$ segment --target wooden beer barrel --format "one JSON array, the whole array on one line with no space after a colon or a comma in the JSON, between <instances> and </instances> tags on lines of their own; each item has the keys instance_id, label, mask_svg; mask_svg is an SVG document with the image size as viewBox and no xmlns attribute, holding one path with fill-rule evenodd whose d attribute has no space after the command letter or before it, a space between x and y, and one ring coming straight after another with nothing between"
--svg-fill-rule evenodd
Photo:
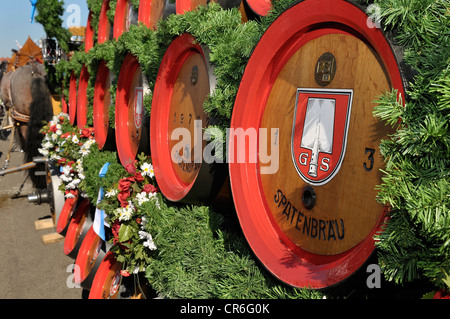
<instances>
[{"instance_id":1,"label":"wooden beer barrel","mask_svg":"<svg viewBox=\"0 0 450 319\"><path fill-rule=\"evenodd\" d=\"M66 198L62 209L57 220L56 221L56 230L58 234L64 235L66 234L68 225L75 209L78 201L78 194L71 198Z\"/></svg>"},{"instance_id":2,"label":"wooden beer barrel","mask_svg":"<svg viewBox=\"0 0 450 319\"><path fill-rule=\"evenodd\" d=\"M118 155L121 162L124 165L134 160L137 154L141 152L149 153L148 130L148 121L144 114L143 97L148 88L147 82L142 72L137 59L134 55L128 54L125 58L120 71L118 80L116 96L115 126L115 136Z\"/></svg>"},{"instance_id":3,"label":"wooden beer barrel","mask_svg":"<svg viewBox=\"0 0 450 319\"><path fill-rule=\"evenodd\" d=\"M117 0L116 7L114 19L113 38L117 40L124 32L128 31L131 24L137 24L138 20L138 11L134 10L133 5L130 0Z\"/></svg>"},{"instance_id":4,"label":"wooden beer barrel","mask_svg":"<svg viewBox=\"0 0 450 319\"><path fill-rule=\"evenodd\" d=\"M114 129L110 127L109 108L113 102L111 95L110 89L113 78L113 73L108 68L105 61L101 60L97 70L96 81L94 87L93 112L93 121L94 133L97 145L99 149L115 149Z\"/></svg>"},{"instance_id":5,"label":"wooden beer barrel","mask_svg":"<svg viewBox=\"0 0 450 319\"><path fill-rule=\"evenodd\" d=\"M203 139L203 129L208 126L210 119L203 109L203 104L209 93L214 91L216 79L209 61L209 53L207 48L202 46L196 42L194 37L188 34L183 34L175 39L168 48L161 63L155 85L150 120L150 146L155 175L159 187L164 196L172 201L206 201L211 198L211 193L215 188L215 174L219 174L220 170L213 170L213 163L205 163L203 156L203 151L207 142ZM185 133L189 136L184 137L180 135Z\"/></svg>"},{"instance_id":6,"label":"wooden beer barrel","mask_svg":"<svg viewBox=\"0 0 450 319\"><path fill-rule=\"evenodd\" d=\"M149 28L155 29L158 22L163 19L164 13L166 9L166 0L141 0L139 6L138 17L138 21L143 23Z\"/></svg>"},{"instance_id":7,"label":"wooden beer barrel","mask_svg":"<svg viewBox=\"0 0 450 319\"><path fill-rule=\"evenodd\" d=\"M374 250L374 233L381 231L387 208L377 203L375 186L381 183L381 169L383 162L379 150L379 143L389 132L389 128L372 116L373 101L384 92L395 88L404 97L403 81L393 50L380 29L368 27L368 16L356 6L346 1L306 0L293 6L280 15L265 32L254 50L243 75L232 116L228 154L231 186L239 221L252 250L269 271L287 284L298 287L324 288L341 282L362 266ZM247 133L247 142L243 142Z\"/></svg>"},{"instance_id":8,"label":"wooden beer barrel","mask_svg":"<svg viewBox=\"0 0 450 319\"><path fill-rule=\"evenodd\" d=\"M104 241L97 235L92 226L91 225L83 240L76 258L74 272L74 283L81 285L85 289L89 290L99 267L106 254L109 250L112 244Z\"/></svg>"},{"instance_id":9,"label":"wooden beer barrel","mask_svg":"<svg viewBox=\"0 0 450 319\"><path fill-rule=\"evenodd\" d=\"M206 0L176 0L175 5L176 3L176 14L183 14L188 11L191 11L195 9L199 6L204 6L210 1Z\"/></svg>"},{"instance_id":10,"label":"wooden beer barrel","mask_svg":"<svg viewBox=\"0 0 450 319\"><path fill-rule=\"evenodd\" d=\"M85 127L87 123L88 103L87 92L89 77L89 73L86 65L83 65L78 82L78 88L76 108L76 122L77 126L81 129Z\"/></svg>"},{"instance_id":11,"label":"wooden beer barrel","mask_svg":"<svg viewBox=\"0 0 450 319\"><path fill-rule=\"evenodd\" d=\"M72 218L69 223L65 238L63 250L66 255L74 259L76 258L82 242L92 224L92 217L90 216L92 205L88 199L83 199L74 212Z\"/></svg>"},{"instance_id":12,"label":"wooden beer barrel","mask_svg":"<svg viewBox=\"0 0 450 319\"><path fill-rule=\"evenodd\" d=\"M92 21L92 14L93 14L90 10L89 12L85 34L85 53L88 53L90 50L94 45L94 36L95 32L93 28L91 23Z\"/></svg>"},{"instance_id":13,"label":"wooden beer barrel","mask_svg":"<svg viewBox=\"0 0 450 319\"><path fill-rule=\"evenodd\" d=\"M76 121L77 101L77 79L74 73L75 72L72 72L70 77L69 88L69 103L68 108L69 120L70 124L75 125Z\"/></svg>"},{"instance_id":14,"label":"wooden beer barrel","mask_svg":"<svg viewBox=\"0 0 450 319\"><path fill-rule=\"evenodd\" d=\"M98 44L101 44L108 40L112 40L113 33L111 24L108 19L107 12L109 11L110 7L110 2L109 0L105 0L102 4L100 13L99 18L98 28L97 35L97 40Z\"/></svg>"},{"instance_id":15,"label":"wooden beer barrel","mask_svg":"<svg viewBox=\"0 0 450 319\"><path fill-rule=\"evenodd\" d=\"M89 299L117 299L119 296L119 290L121 283L122 277L120 272L122 269L122 263L117 261L113 253L110 250L105 256L102 261L97 271L92 284L89 295Z\"/></svg>"}]
</instances>

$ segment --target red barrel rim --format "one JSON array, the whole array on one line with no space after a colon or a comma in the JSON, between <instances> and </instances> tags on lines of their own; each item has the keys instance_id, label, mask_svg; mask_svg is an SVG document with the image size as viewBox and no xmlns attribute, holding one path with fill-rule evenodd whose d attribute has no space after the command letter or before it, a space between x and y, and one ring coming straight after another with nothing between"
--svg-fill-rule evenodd
<instances>
[{"instance_id":1,"label":"red barrel rim","mask_svg":"<svg viewBox=\"0 0 450 319\"><path fill-rule=\"evenodd\" d=\"M109 113L105 111L106 106L105 105L105 98L110 97L109 88L110 71L106 65L106 62L102 60L99 65L97 72L96 80L94 88L93 111L93 124L95 137L97 145L100 150L104 147L108 137L109 125ZM110 101L111 104L111 98Z\"/></svg>"},{"instance_id":2,"label":"red barrel rim","mask_svg":"<svg viewBox=\"0 0 450 319\"><path fill-rule=\"evenodd\" d=\"M87 124L88 103L87 92L89 78L88 70L86 65L83 65L78 83L77 106L76 116L77 120L76 121L78 128L83 129Z\"/></svg>"},{"instance_id":3,"label":"red barrel rim","mask_svg":"<svg viewBox=\"0 0 450 319\"><path fill-rule=\"evenodd\" d=\"M150 121L150 146L155 174L155 178L161 191L165 197L172 201L178 201L184 198L192 188L195 182L195 179L188 184L179 178L173 168L170 146L168 142L168 133L169 128L170 108L174 84L181 69L185 61L192 55L196 53L201 55L206 62L202 46L198 44L193 36L189 34L183 34L175 39L170 45L166 52L161 63L155 84Z\"/></svg>"},{"instance_id":4,"label":"red barrel rim","mask_svg":"<svg viewBox=\"0 0 450 319\"><path fill-rule=\"evenodd\" d=\"M256 14L260 16L266 16L271 9L271 1L269 0L244 0L252 11Z\"/></svg>"},{"instance_id":5,"label":"red barrel rim","mask_svg":"<svg viewBox=\"0 0 450 319\"><path fill-rule=\"evenodd\" d=\"M124 32L128 31L131 23L130 18L130 10L133 10L133 4L128 0L118 0L116 6L115 14L114 19L113 38L118 39Z\"/></svg>"},{"instance_id":6,"label":"red barrel rim","mask_svg":"<svg viewBox=\"0 0 450 319\"><path fill-rule=\"evenodd\" d=\"M165 4L165 0L141 0L139 6L138 21L141 22L149 28L155 29L158 22L162 17L164 12Z\"/></svg>"},{"instance_id":7,"label":"red barrel rim","mask_svg":"<svg viewBox=\"0 0 450 319\"><path fill-rule=\"evenodd\" d=\"M110 23L107 16L107 12L110 10L109 0L105 0L102 4L100 13L99 17L97 41L99 45L110 39L111 32L111 28Z\"/></svg>"},{"instance_id":8,"label":"red barrel rim","mask_svg":"<svg viewBox=\"0 0 450 319\"><path fill-rule=\"evenodd\" d=\"M290 8L280 15L267 30L256 47L249 61L243 76L237 96L231 122L231 128L258 128L264 112L264 106L277 75L286 61L294 52L288 53L293 48L288 44L300 46L303 36L316 27L328 23L345 26L346 32L353 32L365 39L378 54L391 72L391 84L403 94L403 84L395 56L388 42L380 30L367 27L367 15L355 6L345 1L338 0L332 3L320 0L321 1L304 1ZM364 264L375 248L373 235L380 230L385 218L384 212L377 225L367 237L359 244L345 252L335 255L319 255L308 252L295 244L280 230L266 205L262 193L259 174L259 163L229 163L229 169L232 192L241 227L254 253L270 272L285 283L298 287L322 288L337 284L348 277Z\"/></svg>"},{"instance_id":9,"label":"red barrel rim","mask_svg":"<svg viewBox=\"0 0 450 319\"><path fill-rule=\"evenodd\" d=\"M94 45L94 31L91 23L92 21L92 16L93 14L90 10L89 12L85 34L85 53L88 53L92 48Z\"/></svg>"},{"instance_id":10,"label":"red barrel rim","mask_svg":"<svg viewBox=\"0 0 450 319\"><path fill-rule=\"evenodd\" d=\"M176 4L176 14L183 14L188 11L191 11L195 9L200 5L206 5L207 3L207 1L201 0L177 0L175 4Z\"/></svg>"},{"instance_id":11,"label":"red barrel rim","mask_svg":"<svg viewBox=\"0 0 450 319\"><path fill-rule=\"evenodd\" d=\"M75 211L73 212L73 216L69 223L65 237L64 245L63 250L66 255L72 255L77 252L74 251L78 243L83 240L82 236L90 226L88 222L89 213L90 209L90 200L84 199L77 207Z\"/></svg>"},{"instance_id":12,"label":"red barrel rim","mask_svg":"<svg viewBox=\"0 0 450 319\"><path fill-rule=\"evenodd\" d=\"M74 195L76 197L66 198L65 202L58 219L56 226L56 232L60 234L66 231L66 228L74 211L78 199L78 195Z\"/></svg>"},{"instance_id":13,"label":"red barrel rim","mask_svg":"<svg viewBox=\"0 0 450 319\"><path fill-rule=\"evenodd\" d=\"M122 270L122 263L117 261L113 253L110 250L105 256L100 265L98 269L92 284L89 296L89 299L113 299L117 298L119 291L121 279L120 271Z\"/></svg>"},{"instance_id":14,"label":"red barrel rim","mask_svg":"<svg viewBox=\"0 0 450 319\"><path fill-rule=\"evenodd\" d=\"M130 136L130 131L132 131L131 125L135 125L135 120L130 121L128 113L135 112L135 106L130 106L129 102L132 86L137 72L141 73L140 66L136 57L131 54L127 54L120 70L116 93L115 130L115 136L118 155L120 160L124 166L134 160L137 154L139 147L139 141L136 137ZM138 116L143 117L143 109L140 109ZM137 129L142 129L142 118L141 121L141 126ZM140 137L142 132L138 133ZM143 95L143 91L139 93Z\"/></svg>"},{"instance_id":15,"label":"red barrel rim","mask_svg":"<svg viewBox=\"0 0 450 319\"><path fill-rule=\"evenodd\" d=\"M100 254L101 249L103 242L101 238L97 234L94 230L93 226L91 226L85 236L81 245L78 253L76 258L74 272L74 282L77 284L81 284L88 276L94 270L93 268Z\"/></svg>"},{"instance_id":16,"label":"red barrel rim","mask_svg":"<svg viewBox=\"0 0 450 319\"><path fill-rule=\"evenodd\" d=\"M69 113L69 118L70 124L74 125L76 121L77 101L77 79L74 73L75 72L72 72L70 77L69 94L69 103L68 107Z\"/></svg>"}]
</instances>

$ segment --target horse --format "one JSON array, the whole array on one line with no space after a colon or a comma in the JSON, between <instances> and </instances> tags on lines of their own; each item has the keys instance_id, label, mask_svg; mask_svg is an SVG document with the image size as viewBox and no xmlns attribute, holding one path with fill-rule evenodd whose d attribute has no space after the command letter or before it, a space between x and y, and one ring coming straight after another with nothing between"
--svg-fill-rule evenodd
<instances>
[{"instance_id":1,"label":"horse","mask_svg":"<svg viewBox=\"0 0 450 319\"><path fill-rule=\"evenodd\" d=\"M18 68L14 72L9 72L3 76L2 85L7 87L8 83L3 83L8 79L7 74L12 73L9 78L9 101L10 114L14 121L16 126L20 144L24 152L24 162L33 162L33 158L40 155L38 149L42 142L43 135L38 132L42 127L44 122L48 122L53 117L53 111L50 86L48 84L46 78L47 73L44 65L35 61L31 62ZM35 188L43 188L47 185L44 177L37 176L33 173L39 168L29 169L29 176ZM4 98L2 89L2 101ZM8 94L6 94L6 99L8 98Z\"/></svg>"}]
</instances>

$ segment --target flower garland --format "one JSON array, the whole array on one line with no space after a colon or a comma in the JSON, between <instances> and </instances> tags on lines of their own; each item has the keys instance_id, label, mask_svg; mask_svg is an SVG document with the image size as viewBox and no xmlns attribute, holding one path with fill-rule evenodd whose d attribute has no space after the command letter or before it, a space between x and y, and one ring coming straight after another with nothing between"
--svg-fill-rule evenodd
<instances>
[{"instance_id":1,"label":"flower garland","mask_svg":"<svg viewBox=\"0 0 450 319\"><path fill-rule=\"evenodd\" d=\"M157 207L162 199L160 194L155 184L153 168L150 157L142 154L137 157L139 159L125 165L126 174L119 181L108 188L105 194L105 198L97 205L99 209L105 210L106 217L106 221L111 227L112 238L110 241L114 244L110 251L113 251L117 260L124 263L124 269L121 274L127 276L127 275L141 271L145 271L146 266L152 257L153 252L157 249L152 236L147 230L147 225L149 221L147 210L143 206L144 203L150 202Z\"/></svg>"},{"instance_id":2,"label":"flower garland","mask_svg":"<svg viewBox=\"0 0 450 319\"><path fill-rule=\"evenodd\" d=\"M38 150L44 156L48 157L52 166L60 168L60 177L63 182L61 186L60 190L64 192L66 198L74 197L78 192L78 186L84 178L83 159L86 155L90 153L90 148L96 143L93 134L93 128L87 128L79 129L71 125L69 120L69 116L64 113L60 113L52 118L40 131L44 136L41 146Z\"/></svg>"}]
</instances>

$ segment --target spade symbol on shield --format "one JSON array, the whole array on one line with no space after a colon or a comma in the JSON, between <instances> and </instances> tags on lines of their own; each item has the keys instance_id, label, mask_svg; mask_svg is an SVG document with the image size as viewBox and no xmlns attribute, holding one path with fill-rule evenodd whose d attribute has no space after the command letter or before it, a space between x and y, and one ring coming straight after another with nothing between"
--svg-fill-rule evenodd
<instances>
[{"instance_id":1,"label":"spade symbol on shield","mask_svg":"<svg viewBox=\"0 0 450 319\"><path fill-rule=\"evenodd\" d=\"M319 153L325 153L332 154L335 111L336 100L332 99L314 98L309 98L308 100L301 142L301 147L312 151L308 174L312 177L317 177Z\"/></svg>"}]
</instances>

